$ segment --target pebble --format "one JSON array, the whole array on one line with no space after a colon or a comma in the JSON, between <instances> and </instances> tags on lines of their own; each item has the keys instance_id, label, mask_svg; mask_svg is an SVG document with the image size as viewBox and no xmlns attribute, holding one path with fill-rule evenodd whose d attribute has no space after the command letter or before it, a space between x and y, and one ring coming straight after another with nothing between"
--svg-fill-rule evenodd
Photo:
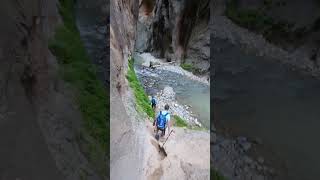
<instances>
[{"instance_id":1,"label":"pebble","mask_svg":"<svg viewBox=\"0 0 320 180\"><path fill-rule=\"evenodd\" d=\"M263 157L259 157L258 160L259 163L262 164L264 163L264 158Z\"/></svg>"},{"instance_id":2,"label":"pebble","mask_svg":"<svg viewBox=\"0 0 320 180\"><path fill-rule=\"evenodd\" d=\"M243 159L246 164L251 165L253 164L253 160L247 156L244 156Z\"/></svg>"},{"instance_id":3,"label":"pebble","mask_svg":"<svg viewBox=\"0 0 320 180\"><path fill-rule=\"evenodd\" d=\"M269 168L265 166L263 166L263 170L266 172L268 172Z\"/></svg>"},{"instance_id":4,"label":"pebble","mask_svg":"<svg viewBox=\"0 0 320 180\"><path fill-rule=\"evenodd\" d=\"M242 143L240 144L242 148L246 151L248 151L251 147L251 143L247 142Z\"/></svg>"},{"instance_id":5,"label":"pebble","mask_svg":"<svg viewBox=\"0 0 320 180\"><path fill-rule=\"evenodd\" d=\"M262 171L263 167L262 169L262 166L258 165L257 168L258 171Z\"/></svg>"},{"instance_id":6,"label":"pebble","mask_svg":"<svg viewBox=\"0 0 320 180\"><path fill-rule=\"evenodd\" d=\"M269 173L271 174L275 174L275 170L273 168L269 168Z\"/></svg>"}]
</instances>

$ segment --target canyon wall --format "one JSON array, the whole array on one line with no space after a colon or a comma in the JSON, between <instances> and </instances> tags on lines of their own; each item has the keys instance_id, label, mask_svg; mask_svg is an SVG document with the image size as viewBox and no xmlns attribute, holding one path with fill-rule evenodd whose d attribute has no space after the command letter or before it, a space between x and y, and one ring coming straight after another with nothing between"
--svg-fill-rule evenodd
<instances>
[{"instance_id":1,"label":"canyon wall","mask_svg":"<svg viewBox=\"0 0 320 180\"><path fill-rule=\"evenodd\" d=\"M46 179L51 180L63 179L78 180L85 176L89 179L100 179L91 166L87 158L80 150L78 139L82 118L74 99L75 94L71 87L62 80L59 74L59 66L56 59L48 49L49 39L53 37L56 27L62 23L58 9L59 2L55 0L22 0L18 1L6 0L2 3L0 14L2 25L0 31L0 123L0 138L1 142L0 155L0 179Z\"/></svg>"},{"instance_id":2,"label":"canyon wall","mask_svg":"<svg viewBox=\"0 0 320 180\"><path fill-rule=\"evenodd\" d=\"M129 89L126 79L128 64L128 58L133 51L136 34L136 25L138 17L139 0L118 1L116 0L111 0L110 7L110 106L110 179L141 179L141 159L138 159L138 155L143 146L137 144L137 135L132 123L132 119L126 110L127 104L125 99Z\"/></svg>"},{"instance_id":3,"label":"canyon wall","mask_svg":"<svg viewBox=\"0 0 320 180\"><path fill-rule=\"evenodd\" d=\"M141 35L137 37L137 42L136 49L141 52L145 51L152 52L157 58L164 58L168 61L175 61L179 64L184 63L191 64L200 72L208 72L210 65L209 61L210 53L210 43L209 38L210 34L208 25L210 12L209 4L208 0L197 1L193 0L174 1L164 0L155 1L149 0L143 0L140 4L140 9L138 25L138 30Z\"/></svg>"}]
</instances>

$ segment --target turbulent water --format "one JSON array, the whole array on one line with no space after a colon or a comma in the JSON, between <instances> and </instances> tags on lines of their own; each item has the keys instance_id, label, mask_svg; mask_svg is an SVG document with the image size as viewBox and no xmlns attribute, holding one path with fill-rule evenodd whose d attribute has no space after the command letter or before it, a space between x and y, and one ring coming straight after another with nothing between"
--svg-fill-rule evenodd
<instances>
[{"instance_id":1,"label":"turbulent water","mask_svg":"<svg viewBox=\"0 0 320 180\"><path fill-rule=\"evenodd\" d=\"M169 86L173 88L176 94L177 101L181 104L187 105L191 105L191 111L196 114L199 120L205 127L210 128L210 91L209 86L197 81L192 80L182 75L172 72L164 70L146 68L140 65L143 60L139 55L135 55L135 61L136 63L135 68L139 79L143 84L148 95L155 94L161 90L166 86Z\"/></svg>"},{"instance_id":2,"label":"turbulent water","mask_svg":"<svg viewBox=\"0 0 320 180\"><path fill-rule=\"evenodd\" d=\"M219 39L215 39L215 45L214 56L216 60L216 73L214 94L213 95L215 103L215 120L227 127L232 128L235 134L262 138L264 143L270 145L270 148L278 154L287 165L290 177L290 179L315 179L311 177L320 177L320 173L319 169L320 165L320 144L318 138L320 135L319 126L320 128L320 81L308 76L304 76L292 70L285 66L268 59L255 56L245 52L238 47Z\"/></svg>"}]
</instances>

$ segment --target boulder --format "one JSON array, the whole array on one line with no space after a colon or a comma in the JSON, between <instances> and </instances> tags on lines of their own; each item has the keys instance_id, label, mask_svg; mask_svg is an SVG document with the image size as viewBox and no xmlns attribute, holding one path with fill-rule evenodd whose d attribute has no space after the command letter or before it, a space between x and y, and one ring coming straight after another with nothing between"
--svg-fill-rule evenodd
<instances>
[{"instance_id":1,"label":"boulder","mask_svg":"<svg viewBox=\"0 0 320 180\"><path fill-rule=\"evenodd\" d=\"M175 92L174 92L172 87L166 86L163 91L163 96L164 96L170 100L174 100L175 98Z\"/></svg>"}]
</instances>

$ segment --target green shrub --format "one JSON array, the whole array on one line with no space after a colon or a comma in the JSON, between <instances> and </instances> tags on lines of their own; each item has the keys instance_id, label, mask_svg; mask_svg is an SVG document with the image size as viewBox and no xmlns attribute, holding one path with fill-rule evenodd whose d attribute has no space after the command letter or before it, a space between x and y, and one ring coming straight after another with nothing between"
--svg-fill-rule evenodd
<instances>
[{"instance_id":1,"label":"green shrub","mask_svg":"<svg viewBox=\"0 0 320 180\"><path fill-rule=\"evenodd\" d=\"M129 66L128 69L127 74L126 76L129 83L129 85L132 89L134 93L136 101L136 103L138 107L138 111L143 111L150 117L154 118L155 116L154 112L150 104L150 103L149 99L144 90L135 73L134 68L134 59L132 58L131 57L128 61Z\"/></svg>"},{"instance_id":2,"label":"green shrub","mask_svg":"<svg viewBox=\"0 0 320 180\"><path fill-rule=\"evenodd\" d=\"M194 68L192 64L184 63L183 62L180 66L184 69L188 71L192 72Z\"/></svg>"},{"instance_id":3,"label":"green shrub","mask_svg":"<svg viewBox=\"0 0 320 180\"><path fill-rule=\"evenodd\" d=\"M187 127L188 125L185 120L184 120L180 117L177 115L175 115L173 116L175 121L175 125L179 127Z\"/></svg>"},{"instance_id":4,"label":"green shrub","mask_svg":"<svg viewBox=\"0 0 320 180\"><path fill-rule=\"evenodd\" d=\"M201 69L194 67L194 65L187 63L181 63L180 66L185 70L193 73L194 74L202 74L206 71L202 71Z\"/></svg>"},{"instance_id":5,"label":"green shrub","mask_svg":"<svg viewBox=\"0 0 320 180\"><path fill-rule=\"evenodd\" d=\"M91 62L84 47L79 33L75 24L74 11L74 0L60 0L60 4L59 11L63 20L63 24L56 29L54 37L49 41L49 48L56 57L59 64L59 71L63 79L72 86L73 89L76 93L76 101L82 114L84 122L79 137L80 145L86 156L88 156L89 161L96 169L100 175L106 177L106 172L105 167L106 163L106 159L109 155L109 129L108 125L109 119L109 92L104 86L102 82L97 79L96 68Z\"/></svg>"}]
</instances>

